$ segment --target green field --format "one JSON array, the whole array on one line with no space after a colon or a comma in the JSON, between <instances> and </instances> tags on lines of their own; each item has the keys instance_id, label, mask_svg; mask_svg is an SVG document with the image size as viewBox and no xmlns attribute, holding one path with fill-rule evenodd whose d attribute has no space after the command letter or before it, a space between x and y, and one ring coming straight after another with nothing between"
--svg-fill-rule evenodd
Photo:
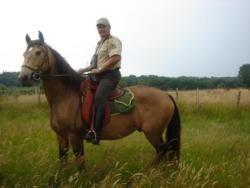
<instances>
[{"instance_id":1,"label":"green field","mask_svg":"<svg viewBox=\"0 0 250 188\"><path fill-rule=\"evenodd\" d=\"M178 167L162 163L157 166L152 166L151 163L154 158L154 150L144 137L142 133L137 132L124 139L113 141L103 141L100 146L94 146L91 144L85 144L85 149L86 163L84 168L81 172L77 167L72 152L70 152L68 163L62 164L57 159L58 148L54 132L50 128L48 122L48 111L46 102L43 99L40 105L37 104L37 96L18 97L18 103L12 101L9 97L1 97L0 104L0 187L210 187L250 187L250 107L249 102L244 103L238 110L233 103L221 102L209 103L209 100L201 104L198 111L190 101L180 100L179 104L182 121L181 159ZM186 95L182 92L179 97Z\"/></svg>"}]
</instances>

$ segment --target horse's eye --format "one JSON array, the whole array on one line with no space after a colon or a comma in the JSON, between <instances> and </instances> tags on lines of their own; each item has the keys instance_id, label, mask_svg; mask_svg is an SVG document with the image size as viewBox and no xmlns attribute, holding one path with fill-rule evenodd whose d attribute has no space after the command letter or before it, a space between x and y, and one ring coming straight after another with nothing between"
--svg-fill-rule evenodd
<instances>
[{"instance_id":1,"label":"horse's eye","mask_svg":"<svg viewBox=\"0 0 250 188\"><path fill-rule=\"evenodd\" d=\"M41 51L36 51L35 54L37 56L39 56L41 53Z\"/></svg>"}]
</instances>

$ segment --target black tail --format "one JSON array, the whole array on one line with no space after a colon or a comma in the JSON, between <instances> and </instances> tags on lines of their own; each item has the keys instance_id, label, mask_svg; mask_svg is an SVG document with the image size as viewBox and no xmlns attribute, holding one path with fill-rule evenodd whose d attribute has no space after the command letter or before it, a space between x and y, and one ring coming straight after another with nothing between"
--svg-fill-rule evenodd
<instances>
[{"instance_id":1,"label":"black tail","mask_svg":"<svg viewBox=\"0 0 250 188\"><path fill-rule=\"evenodd\" d=\"M181 125L179 111L175 101L171 95L169 95L169 96L173 102L175 107L173 116L167 128L166 135L166 142L167 146L165 151L166 151L167 155L168 153L171 155L168 157L173 158L170 156L174 155L173 157L176 156L177 160L179 159L180 155L180 145L181 129Z\"/></svg>"}]
</instances>

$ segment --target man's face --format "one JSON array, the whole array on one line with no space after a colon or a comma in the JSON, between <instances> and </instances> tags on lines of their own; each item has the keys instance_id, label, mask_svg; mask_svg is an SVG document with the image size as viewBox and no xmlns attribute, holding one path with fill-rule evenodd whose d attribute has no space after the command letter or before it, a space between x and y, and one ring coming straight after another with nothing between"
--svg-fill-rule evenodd
<instances>
[{"instance_id":1,"label":"man's face","mask_svg":"<svg viewBox=\"0 0 250 188\"><path fill-rule=\"evenodd\" d=\"M104 38L110 35L110 27L109 26L101 25L97 25L97 29L99 34L101 38Z\"/></svg>"}]
</instances>

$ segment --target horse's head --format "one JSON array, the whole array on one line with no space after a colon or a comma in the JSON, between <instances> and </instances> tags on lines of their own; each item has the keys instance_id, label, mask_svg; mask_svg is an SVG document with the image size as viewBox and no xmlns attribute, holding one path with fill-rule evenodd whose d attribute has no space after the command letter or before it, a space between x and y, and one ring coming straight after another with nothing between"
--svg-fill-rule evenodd
<instances>
[{"instance_id":1,"label":"horse's head","mask_svg":"<svg viewBox=\"0 0 250 188\"><path fill-rule=\"evenodd\" d=\"M50 64L49 57L49 48L45 42L44 43L44 38L42 33L39 30L39 39L37 40L31 40L28 34L26 36L27 47L23 55L24 56L24 60L19 76L18 74L18 79L20 80L22 84L28 86L32 85L32 82L40 79L40 75L44 74L44 73L48 72L49 68L49 62Z\"/></svg>"}]
</instances>

